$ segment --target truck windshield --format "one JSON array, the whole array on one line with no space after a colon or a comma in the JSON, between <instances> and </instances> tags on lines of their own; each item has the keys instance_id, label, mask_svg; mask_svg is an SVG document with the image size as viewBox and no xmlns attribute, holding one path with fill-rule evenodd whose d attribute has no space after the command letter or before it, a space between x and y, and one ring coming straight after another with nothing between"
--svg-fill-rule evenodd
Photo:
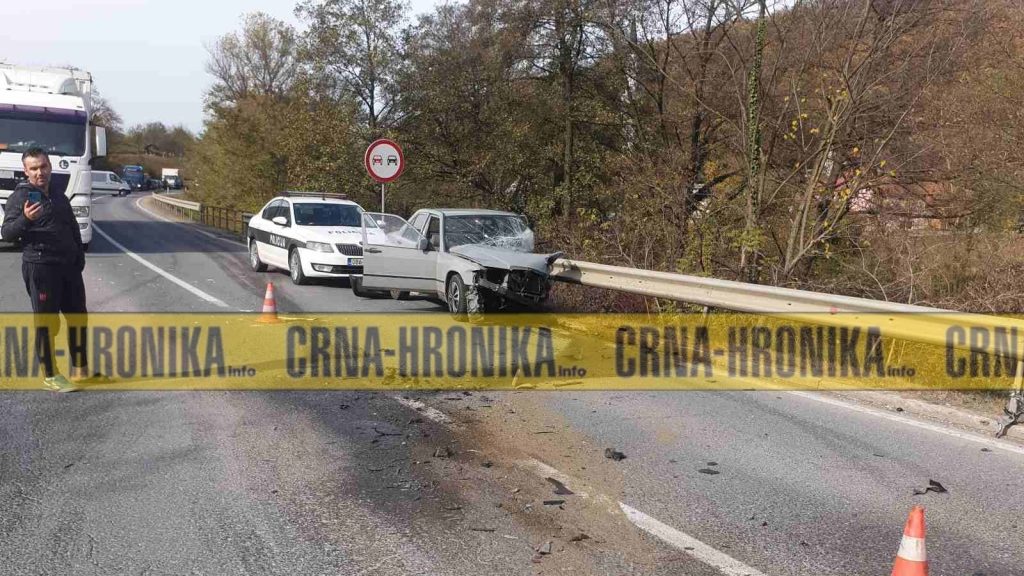
<instances>
[{"instance_id":1,"label":"truck windshield","mask_svg":"<svg viewBox=\"0 0 1024 576\"><path fill-rule=\"evenodd\" d=\"M337 204L295 203L294 207L295 221L297 225L310 226L346 226L359 227L361 222L361 213L358 207L354 205Z\"/></svg>"},{"instance_id":2,"label":"truck windshield","mask_svg":"<svg viewBox=\"0 0 1024 576\"><path fill-rule=\"evenodd\" d=\"M64 156L84 156L86 145L86 114L82 111L4 104L0 104L0 151L15 152L23 152L32 147L39 147L45 150L48 154Z\"/></svg>"}]
</instances>

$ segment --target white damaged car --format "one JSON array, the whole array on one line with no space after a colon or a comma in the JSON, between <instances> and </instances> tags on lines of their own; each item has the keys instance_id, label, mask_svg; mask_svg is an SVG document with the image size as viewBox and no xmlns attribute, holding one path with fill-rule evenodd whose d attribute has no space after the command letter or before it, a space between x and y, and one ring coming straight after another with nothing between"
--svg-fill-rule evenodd
<instances>
[{"instance_id":1,"label":"white damaged car","mask_svg":"<svg viewBox=\"0 0 1024 576\"><path fill-rule=\"evenodd\" d=\"M387 291L400 300L413 291L441 299L453 315L459 317L503 310L514 305L537 306L547 298L552 284L550 277L551 266L563 253L534 254L534 235L525 217L515 213L476 209L424 209L416 212L408 221L391 214L365 213L363 220L364 267L362 279L353 279L352 288L360 297L371 291Z\"/></svg>"},{"instance_id":2,"label":"white damaged car","mask_svg":"<svg viewBox=\"0 0 1024 576\"><path fill-rule=\"evenodd\" d=\"M270 201L250 219L247 236L250 265L254 271L263 272L270 266L289 271L292 281L296 284L305 284L309 278L342 278L361 274L363 270L363 255L361 222L364 211L359 205L340 195L300 192L287 192Z\"/></svg>"}]
</instances>

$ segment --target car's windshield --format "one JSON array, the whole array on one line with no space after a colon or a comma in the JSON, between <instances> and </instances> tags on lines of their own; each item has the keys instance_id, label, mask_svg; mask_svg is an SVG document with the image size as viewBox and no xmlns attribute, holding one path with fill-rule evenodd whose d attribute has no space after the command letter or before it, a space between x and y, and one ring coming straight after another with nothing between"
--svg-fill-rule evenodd
<instances>
[{"instance_id":1,"label":"car's windshield","mask_svg":"<svg viewBox=\"0 0 1024 576\"><path fill-rule=\"evenodd\" d=\"M357 205L345 204L305 203L294 203L295 224L306 226L348 226L359 227L361 222L361 213Z\"/></svg>"},{"instance_id":2,"label":"car's windshield","mask_svg":"<svg viewBox=\"0 0 1024 576\"><path fill-rule=\"evenodd\" d=\"M66 156L84 156L86 143L86 116L83 111L54 109L31 106L0 104L0 151L13 152L23 152L33 147L39 147L45 150L48 154Z\"/></svg>"},{"instance_id":3,"label":"car's windshield","mask_svg":"<svg viewBox=\"0 0 1024 576\"><path fill-rule=\"evenodd\" d=\"M533 237L524 217L515 215L499 214L477 214L475 215L463 215L447 216L445 220L445 244L448 249L461 245L476 244L500 247L521 251L533 251Z\"/></svg>"}]
</instances>

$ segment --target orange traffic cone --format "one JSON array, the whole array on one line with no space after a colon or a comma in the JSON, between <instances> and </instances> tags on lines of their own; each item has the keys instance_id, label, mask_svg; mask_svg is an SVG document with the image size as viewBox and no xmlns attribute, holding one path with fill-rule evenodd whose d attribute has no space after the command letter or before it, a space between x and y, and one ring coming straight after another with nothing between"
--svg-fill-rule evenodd
<instances>
[{"instance_id":1,"label":"orange traffic cone","mask_svg":"<svg viewBox=\"0 0 1024 576\"><path fill-rule=\"evenodd\" d=\"M928 566L925 539L925 527L924 508L920 506L914 506L910 513L904 529L904 534L895 561L892 576L928 576Z\"/></svg>"},{"instance_id":2,"label":"orange traffic cone","mask_svg":"<svg viewBox=\"0 0 1024 576\"><path fill-rule=\"evenodd\" d=\"M277 315L276 303L274 293L273 284L268 282L263 305L262 313L258 321L260 323L276 323L280 321Z\"/></svg>"}]
</instances>

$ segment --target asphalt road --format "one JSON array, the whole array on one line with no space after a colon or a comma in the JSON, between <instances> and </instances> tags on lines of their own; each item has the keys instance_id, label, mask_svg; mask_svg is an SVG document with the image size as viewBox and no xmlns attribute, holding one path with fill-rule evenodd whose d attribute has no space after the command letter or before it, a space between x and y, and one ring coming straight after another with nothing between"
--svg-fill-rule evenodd
<instances>
[{"instance_id":1,"label":"asphalt road","mask_svg":"<svg viewBox=\"0 0 1024 576\"><path fill-rule=\"evenodd\" d=\"M415 396L448 416L454 426L435 421L438 414L385 394L344 392L163 392L54 394L30 392L0 394L0 563L4 573L147 574L529 574L570 572L604 574L743 574L746 567L768 576L882 574L890 570L907 512L915 503L926 506L931 574L1005 576L1024 573L1023 454L786 392L566 393L451 394ZM85 273L92 311L258 311L268 279L274 279L282 312L371 311L439 312L439 306L428 302L356 299L342 282L295 287L283 272L252 273L241 245L199 234L190 227L158 220L138 207L136 198L103 198L94 209L101 230L121 246L96 236ZM0 252L0 311L26 311L18 253ZM626 508L665 526L657 538L630 523ZM575 494L552 497L551 475L563 480ZM931 479L941 482L949 492L913 495ZM627 455L621 462L603 457L607 446ZM552 554L535 555L535 547L551 540ZM182 282L213 298L200 298Z\"/></svg>"}]
</instances>

